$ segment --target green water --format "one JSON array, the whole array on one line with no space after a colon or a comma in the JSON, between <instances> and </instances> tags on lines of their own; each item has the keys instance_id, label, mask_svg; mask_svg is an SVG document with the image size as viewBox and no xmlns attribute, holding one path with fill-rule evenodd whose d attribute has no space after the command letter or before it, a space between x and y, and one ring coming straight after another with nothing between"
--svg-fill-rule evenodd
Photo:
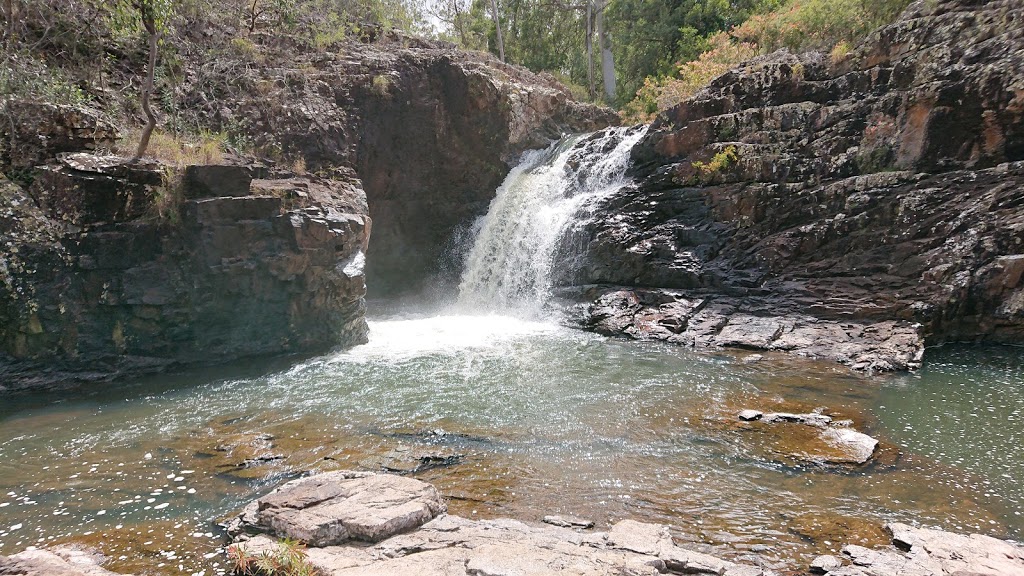
<instances>
[{"instance_id":1,"label":"green water","mask_svg":"<svg viewBox=\"0 0 1024 576\"><path fill-rule=\"evenodd\" d=\"M223 573L222 538L214 522L282 479L307 470L379 467L395 449L434 450L462 456L459 464L418 473L448 495L452 512L469 516L510 516L534 522L546 514L565 513L592 518L601 526L625 518L668 523L679 539L708 546L737 559L755 550L773 566L794 566L849 542L876 542L882 522L896 520L1020 539L1024 532L1019 510L1024 496L1024 418L1024 350L1012 348L950 348L929 352L923 369L912 375L863 377L831 364L769 356L757 362L744 362L745 354L700 354L669 346L610 340L551 324L498 316L441 315L379 317L371 323L371 343L351 351L301 362L242 367L128 383L63 401L49 396L21 396L0 405L0 554L67 540L98 545L116 560L112 567L161 574ZM797 464L769 453L734 422L737 409L784 405L828 408L854 418L861 429L879 438L885 448L879 462L854 471ZM242 467L239 445L262 447L275 458Z\"/></svg>"}]
</instances>

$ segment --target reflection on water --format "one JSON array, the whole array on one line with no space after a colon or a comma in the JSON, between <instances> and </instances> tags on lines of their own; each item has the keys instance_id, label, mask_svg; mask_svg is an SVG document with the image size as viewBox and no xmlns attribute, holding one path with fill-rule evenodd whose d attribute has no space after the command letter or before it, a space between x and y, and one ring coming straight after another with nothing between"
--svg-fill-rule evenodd
<instances>
[{"instance_id":1,"label":"reflection on water","mask_svg":"<svg viewBox=\"0 0 1024 576\"><path fill-rule=\"evenodd\" d=\"M778 562L806 562L810 554L833 551L846 542L881 543L881 523L896 520L1017 538L1024 534L1018 510L1022 501L1022 366L1019 349L944 350L931 355L918 375L864 378L828 364L770 357L755 363L742 363L742 355L703 355L657 344L615 341L549 324L500 316L441 316L397 317L372 321L370 345L256 375L152 379L73 401L23 397L0 408L0 554L67 540L95 543L116 559L113 568L160 573L222 573L225 568L214 522L276 482L302 471L387 466L413 471L420 454L459 455L458 463L416 472L448 495L452 512L468 516L511 516L531 521L556 512L592 518L602 525L623 518L669 523L681 539L710 544L736 558L754 550ZM739 407L770 409L781 406L818 407L848 415L886 445L885 461L858 471L824 470L773 458L732 418Z\"/></svg>"}]
</instances>

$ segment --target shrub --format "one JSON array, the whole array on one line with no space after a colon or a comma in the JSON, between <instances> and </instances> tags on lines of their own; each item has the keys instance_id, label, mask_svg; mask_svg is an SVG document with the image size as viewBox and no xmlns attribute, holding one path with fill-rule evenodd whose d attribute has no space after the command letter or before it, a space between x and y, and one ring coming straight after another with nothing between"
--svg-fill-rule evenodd
<instances>
[{"instance_id":1,"label":"shrub","mask_svg":"<svg viewBox=\"0 0 1024 576\"><path fill-rule=\"evenodd\" d=\"M722 172L739 161L739 154L736 146L730 145L714 155L708 163L697 161L691 163L693 167L706 176L711 176Z\"/></svg>"},{"instance_id":2,"label":"shrub","mask_svg":"<svg viewBox=\"0 0 1024 576\"><path fill-rule=\"evenodd\" d=\"M229 548L229 559L232 564L234 574L242 576L319 576L320 572L308 562L303 544L293 540L285 539L279 543L273 552L267 551L257 555L250 554L240 544Z\"/></svg>"},{"instance_id":3,"label":"shrub","mask_svg":"<svg viewBox=\"0 0 1024 576\"><path fill-rule=\"evenodd\" d=\"M657 114L674 106L693 95L712 80L744 61L754 56L757 50L753 44L734 41L727 33L719 32L707 39L708 49L695 60L677 65L677 75L657 80L648 78L633 100L623 109L623 119L629 122L645 123L651 121Z\"/></svg>"},{"instance_id":4,"label":"shrub","mask_svg":"<svg viewBox=\"0 0 1024 576\"><path fill-rule=\"evenodd\" d=\"M770 52L782 48L797 51L819 50L828 52L841 43L854 44L878 27L892 22L911 0L790 0L777 10L765 14L753 16L730 33L739 40L756 44L762 52Z\"/></svg>"},{"instance_id":5,"label":"shrub","mask_svg":"<svg viewBox=\"0 0 1024 576\"><path fill-rule=\"evenodd\" d=\"M7 99L30 100L39 100L56 104L78 105L87 104L91 99L79 86L60 69L51 66L27 52L11 52L0 60L0 102Z\"/></svg>"}]
</instances>

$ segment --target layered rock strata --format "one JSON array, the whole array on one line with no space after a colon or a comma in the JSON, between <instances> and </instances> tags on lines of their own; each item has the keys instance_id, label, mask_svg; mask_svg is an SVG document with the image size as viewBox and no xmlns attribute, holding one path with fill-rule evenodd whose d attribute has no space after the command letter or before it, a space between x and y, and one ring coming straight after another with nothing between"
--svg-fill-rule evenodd
<instances>
[{"instance_id":1,"label":"layered rock strata","mask_svg":"<svg viewBox=\"0 0 1024 576\"><path fill-rule=\"evenodd\" d=\"M364 195L357 178L340 172L334 180L286 173L255 164L188 167L183 176L156 164L128 163L117 157L71 154L36 169L28 191L7 180L0 180L0 233L6 245L0 265L0 390L61 386L170 368L291 352L306 353L362 343L366 340L364 261L370 226Z\"/></svg>"},{"instance_id":2,"label":"layered rock strata","mask_svg":"<svg viewBox=\"0 0 1024 576\"><path fill-rule=\"evenodd\" d=\"M784 351L836 360L859 369L904 369L919 366L924 345L958 340L1020 343L1024 337L1024 63L1024 15L1013 0L986 1L915 2L896 23L876 31L848 56L830 59L820 54L774 54L749 61L712 82L706 89L662 115L634 151L636 183L605 200L597 211L608 216L589 225L583 262L559 281L593 303L586 323L599 332L699 346L727 346Z\"/></svg>"}]
</instances>

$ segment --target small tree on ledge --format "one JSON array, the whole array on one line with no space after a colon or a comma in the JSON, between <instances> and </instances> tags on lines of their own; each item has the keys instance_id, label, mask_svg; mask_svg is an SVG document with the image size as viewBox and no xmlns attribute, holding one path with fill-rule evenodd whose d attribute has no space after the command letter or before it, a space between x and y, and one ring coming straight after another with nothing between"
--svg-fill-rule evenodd
<instances>
[{"instance_id":1,"label":"small tree on ledge","mask_svg":"<svg viewBox=\"0 0 1024 576\"><path fill-rule=\"evenodd\" d=\"M116 0L111 7L113 28L130 34L136 30L139 24L146 33L149 48L146 75L141 94L141 106L147 118L147 123L143 130L136 152L132 159L134 163L142 158L147 150L152 133L156 126L156 117L151 106L152 95L154 91L155 71L161 38L167 31L173 8L172 0Z\"/></svg>"}]
</instances>

